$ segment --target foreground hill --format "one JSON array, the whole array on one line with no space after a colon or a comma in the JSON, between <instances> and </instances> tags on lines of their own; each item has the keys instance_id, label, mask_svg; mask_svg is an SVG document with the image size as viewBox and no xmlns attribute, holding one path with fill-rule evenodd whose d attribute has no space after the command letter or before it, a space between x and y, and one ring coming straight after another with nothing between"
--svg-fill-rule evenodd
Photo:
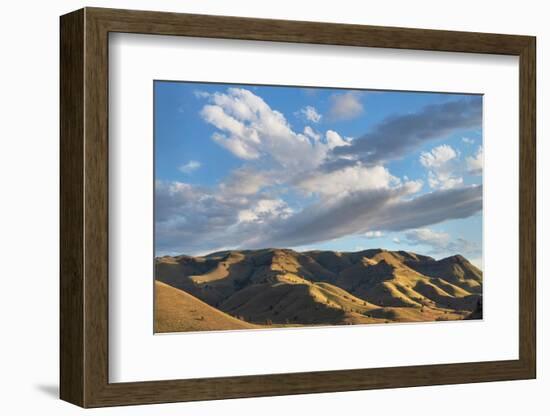
<instances>
[{"instance_id":1,"label":"foreground hill","mask_svg":"<svg viewBox=\"0 0 550 416\"><path fill-rule=\"evenodd\" d=\"M156 280L165 284L157 292L157 308L162 309L163 328L169 331L234 329L235 322L212 317L212 323L193 321L189 299L182 300L185 295L223 315L245 325L327 325L471 319L478 318L482 292L482 272L463 257L458 255L437 261L433 258L403 251L389 251L378 249L349 253L326 251L312 251L300 253L289 249L265 249L261 250L226 251L199 257L181 256L157 258L155 264ZM167 296L163 294L169 287L179 289L180 296ZM204 312L205 322L212 315Z\"/></svg>"},{"instance_id":2,"label":"foreground hill","mask_svg":"<svg viewBox=\"0 0 550 416\"><path fill-rule=\"evenodd\" d=\"M223 329L252 329L257 328L257 326L234 318L212 307L187 293L157 281L155 284L155 294L156 298L155 307L155 332L174 332L195 331Z\"/></svg>"}]
</instances>

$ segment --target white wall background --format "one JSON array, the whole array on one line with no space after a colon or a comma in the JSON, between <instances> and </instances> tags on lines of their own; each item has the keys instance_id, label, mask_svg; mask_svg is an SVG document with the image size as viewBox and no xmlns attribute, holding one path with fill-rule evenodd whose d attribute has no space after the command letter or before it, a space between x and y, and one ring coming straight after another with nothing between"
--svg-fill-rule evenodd
<instances>
[{"instance_id":1,"label":"white wall background","mask_svg":"<svg viewBox=\"0 0 550 416\"><path fill-rule=\"evenodd\" d=\"M347 412L419 415L546 414L550 405L547 396L550 385L550 362L544 355L549 331L542 332L547 309L544 303L550 299L544 275L549 263L544 257L544 244L550 237L548 222L543 220L542 211L550 209L549 193L542 190L550 171L542 165L550 162L550 147L544 140L545 103L550 101L550 64L546 63L550 53L550 29L545 2L529 0L519 2L466 0L459 2L390 0L369 3L351 0L299 2L295 0L260 1L234 0L224 2L213 0L159 0L83 1L53 0L46 2L20 0L3 4L0 21L2 59L0 63L0 185L2 199L0 205L0 276L4 284L0 288L0 308L2 339L0 346L0 410L5 414L40 414L73 415L84 411L57 399L58 381L58 89L58 16L83 6L96 6L303 20L537 35L538 39L538 213L538 251L539 375L538 380L329 394L325 394L90 410L87 414L118 415L273 415L309 412L324 415Z\"/></svg>"}]
</instances>

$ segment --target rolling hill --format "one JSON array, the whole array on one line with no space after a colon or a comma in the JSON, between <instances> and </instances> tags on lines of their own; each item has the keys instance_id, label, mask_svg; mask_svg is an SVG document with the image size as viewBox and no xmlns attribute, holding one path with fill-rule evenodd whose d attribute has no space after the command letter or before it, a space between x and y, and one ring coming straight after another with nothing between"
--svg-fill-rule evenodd
<instances>
[{"instance_id":1,"label":"rolling hill","mask_svg":"<svg viewBox=\"0 0 550 416\"><path fill-rule=\"evenodd\" d=\"M288 248L215 252L206 256L166 256L155 259L156 297L156 332L170 332L233 329L248 329L274 326L335 325L475 319L481 319L482 289L482 272L462 256L458 255L439 260L409 252L375 249L349 253L326 251L297 252Z\"/></svg>"},{"instance_id":2,"label":"rolling hill","mask_svg":"<svg viewBox=\"0 0 550 416\"><path fill-rule=\"evenodd\" d=\"M155 307L155 332L176 332L195 331L214 330L222 328L227 330L236 329L253 329L258 327L258 326L236 319L214 308L185 292L167 285L158 281L155 284L155 294L156 298Z\"/></svg>"}]
</instances>

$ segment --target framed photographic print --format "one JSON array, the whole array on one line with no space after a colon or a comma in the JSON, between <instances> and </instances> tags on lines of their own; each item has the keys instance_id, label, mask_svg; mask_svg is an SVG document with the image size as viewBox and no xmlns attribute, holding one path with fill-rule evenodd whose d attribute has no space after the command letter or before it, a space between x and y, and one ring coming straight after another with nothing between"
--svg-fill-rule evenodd
<instances>
[{"instance_id":1,"label":"framed photographic print","mask_svg":"<svg viewBox=\"0 0 550 416\"><path fill-rule=\"evenodd\" d=\"M535 378L536 372L535 295L535 37L88 8L61 16L61 399L88 407L402 387Z\"/></svg>"}]
</instances>

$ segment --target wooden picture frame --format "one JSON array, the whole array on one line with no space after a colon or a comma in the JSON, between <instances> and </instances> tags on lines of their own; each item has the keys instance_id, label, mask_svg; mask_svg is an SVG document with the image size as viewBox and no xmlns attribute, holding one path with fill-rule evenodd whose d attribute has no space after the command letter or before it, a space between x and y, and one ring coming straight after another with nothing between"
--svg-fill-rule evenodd
<instances>
[{"instance_id":1,"label":"wooden picture frame","mask_svg":"<svg viewBox=\"0 0 550 416\"><path fill-rule=\"evenodd\" d=\"M62 399L83 407L93 407L296 394L526 379L536 378L536 275L536 218L535 81L536 45L534 37L524 36L306 22L92 8L86 8L62 16L60 21L61 37L61 155L60 338L60 395ZM108 377L108 105L108 35L112 32L285 42L510 55L519 56L520 184L519 353L519 359L515 360L298 373L123 383L110 383Z\"/></svg>"}]
</instances>

